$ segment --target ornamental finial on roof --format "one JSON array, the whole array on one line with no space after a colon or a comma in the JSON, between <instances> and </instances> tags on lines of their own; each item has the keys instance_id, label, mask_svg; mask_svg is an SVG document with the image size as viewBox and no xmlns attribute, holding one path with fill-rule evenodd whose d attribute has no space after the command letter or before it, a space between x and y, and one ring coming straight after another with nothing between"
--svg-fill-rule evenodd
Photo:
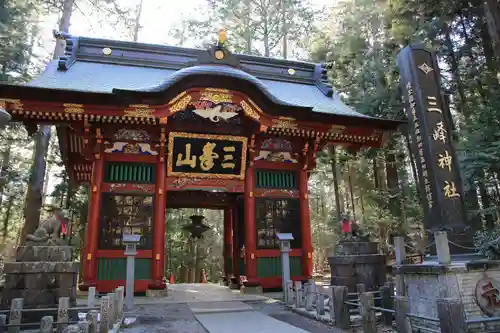
<instances>
[{"instance_id":1,"label":"ornamental finial on roof","mask_svg":"<svg viewBox=\"0 0 500 333\"><path fill-rule=\"evenodd\" d=\"M223 46L227 40L227 32L226 28L221 28L219 29L218 38L218 46Z\"/></svg>"}]
</instances>

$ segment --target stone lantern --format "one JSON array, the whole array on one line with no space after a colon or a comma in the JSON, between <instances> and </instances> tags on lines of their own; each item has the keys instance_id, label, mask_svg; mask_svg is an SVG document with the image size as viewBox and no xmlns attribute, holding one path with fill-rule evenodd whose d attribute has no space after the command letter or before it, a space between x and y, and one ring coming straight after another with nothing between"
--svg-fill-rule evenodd
<instances>
[{"instance_id":1,"label":"stone lantern","mask_svg":"<svg viewBox=\"0 0 500 333\"><path fill-rule=\"evenodd\" d=\"M191 238L198 239L203 238L203 233L210 229L211 228L207 225L203 223L205 218L204 216L200 215L192 215L194 216L190 216L191 222L190 224L183 226L183 229L189 232Z\"/></svg>"}]
</instances>

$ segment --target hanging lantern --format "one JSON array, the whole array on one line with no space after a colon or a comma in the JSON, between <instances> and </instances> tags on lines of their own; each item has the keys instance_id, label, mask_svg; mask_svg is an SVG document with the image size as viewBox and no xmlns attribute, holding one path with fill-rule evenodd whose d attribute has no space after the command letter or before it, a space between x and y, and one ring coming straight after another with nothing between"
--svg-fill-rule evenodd
<instances>
[{"instance_id":1,"label":"hanging lantern","mask_svg":"<svg viewBox=\"0 0 500 333\"><path fill-rule=\"evenodd\" d=\"M200 215L192 215L194 216L190 216L191 222L190 224L183 226L183 229L189 232L190 233L190 237L193 238L198 239L203 238L203 233L210 229L211 228L207 225L203 223L205 217Z\"/></svg>"}]
</instances>

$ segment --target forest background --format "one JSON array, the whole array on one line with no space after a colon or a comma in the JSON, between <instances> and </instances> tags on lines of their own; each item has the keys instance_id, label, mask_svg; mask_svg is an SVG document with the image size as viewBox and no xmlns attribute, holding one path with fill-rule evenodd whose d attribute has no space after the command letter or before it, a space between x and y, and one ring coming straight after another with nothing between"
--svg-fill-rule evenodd
<instances>
[{"instance_id":1,"label":"forest background","mask_svg":"<svg viewBox=\"0 0 500 333\"><path fill-rule=\"evenodd\" d=\"M240 53L328 63L330 81L345 103L362 113L394 119L405 119L398 86L399 76L394 62L401 48L413 42L424 42L438 51L445 96L449 103L454 122L453 133L460 162L470 220L486 230L493 230L500 218L500 130L499 70L500 66L500 8L495 0L451 0L438 2L429 0L310 0L186 0L181 2L144 0L0 0L0 80L18 83L27 82L36 76L50 59L61 55L62 45L52 37L51 29L87 36L201 48L214 40L220 26L228 29L230 50ZM379 242L384 253L392 254L391 235L406 234L414 252L425 252L426 233L422 226L423 214L419 199L414 160L408 150L410 140L405 132L393 134L384 150L365 149L355 154L334 146L319 154L317 167L310 176L310 201L315 270L320 272L325 269L326 259L339 238L341 214L348 214ZM77 188L71 184L61 162L55 128L41 125L33 136L29 136L22 125L13 123L0 133L0 253L6 259L27 233L33 232L40 220L50 214L45 208L56 205L72 210L75 246L83 245L87 211L87 188L83 186ZM180 230L194 210L182 209L167 211L167 241L168 271L179 277L180 269L190 261L185 251L187 236ZM217 279L222 269L222 211L196 211L205 215L212 228L199 249L199 261L211 279Z\"/></svg>"}]
</instances>

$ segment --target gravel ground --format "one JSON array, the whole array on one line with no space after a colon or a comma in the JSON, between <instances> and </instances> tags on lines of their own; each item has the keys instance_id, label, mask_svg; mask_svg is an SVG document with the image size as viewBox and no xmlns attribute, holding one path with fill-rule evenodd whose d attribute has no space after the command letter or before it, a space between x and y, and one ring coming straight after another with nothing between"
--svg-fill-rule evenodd
<instances>
[{"instance_id":1,"label":"gravel ground","mask_svg":"<svg viewBox=\"0 0 500 333\"><path fill-rule=\"evenodd\" d=\"M186 304L180 303L176 304L164 304L160 305L156 304L144 305L138 306L129 316L138 316L138 321L129 327L125 327L121 332L128 333L208 333L203 327L195 318L193 314Z\"/></svg>"}]
</instances>

